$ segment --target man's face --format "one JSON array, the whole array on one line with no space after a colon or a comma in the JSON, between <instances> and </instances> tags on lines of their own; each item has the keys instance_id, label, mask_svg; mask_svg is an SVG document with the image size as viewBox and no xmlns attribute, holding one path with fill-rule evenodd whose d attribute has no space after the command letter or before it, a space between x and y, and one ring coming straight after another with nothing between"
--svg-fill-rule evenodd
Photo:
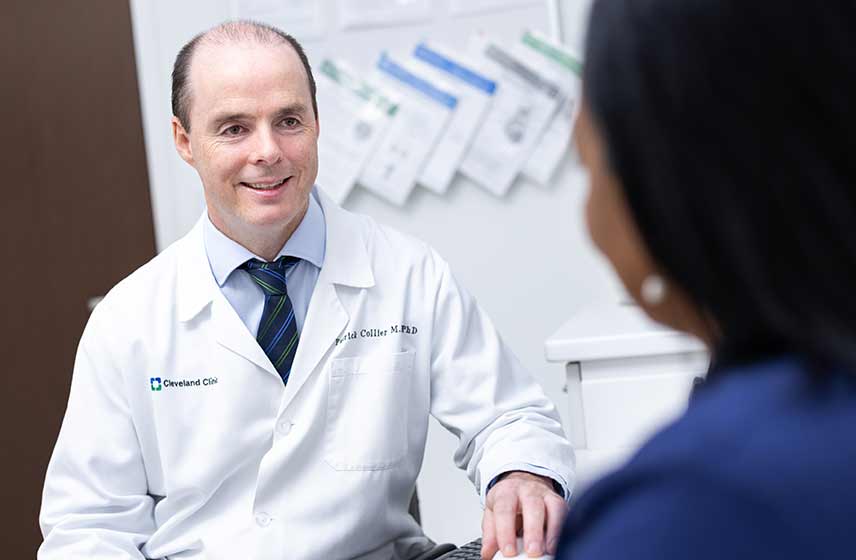
<instances>
[{"instance_id":1,"label":"man's face","mask_svg":"<svg viewBox=\"0 0 856 560\"><path fill-rule=\"evenodd\" d=\"M213 224L230 238L246 246L252 245L254 239L287 237L297 227L305 212L318 167L317 152L318 124L314 116L307 76L296 51L288 44L259 45L253 42L218 45L200 45L190 64L190 132L185 131L178 119L173 118L173 132L177 148L182 158L195 168L202 180L208 212Z\"/></svg>"}]
</instances>

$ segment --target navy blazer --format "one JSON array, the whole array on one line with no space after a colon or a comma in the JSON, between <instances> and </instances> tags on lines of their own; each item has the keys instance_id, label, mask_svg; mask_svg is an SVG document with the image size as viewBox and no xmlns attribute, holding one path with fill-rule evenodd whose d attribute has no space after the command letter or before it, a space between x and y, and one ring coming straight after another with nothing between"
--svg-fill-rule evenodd
<instances>
[{"instance_id":1,"label":"navy blazer","mask_svg":"<svg viewBox=\"0 0 856 560\"><path fill-rule=\"evenodd\" d=\"M687 413L650 440L625 466L595 484L572 509L566 521L556 558L562 560L645 560L688 559L699 560L856 558L856 373L828 367L819 369L798 356L784 356L744 365L716 369L691 400Z\"/></svg>"}]
</instances>

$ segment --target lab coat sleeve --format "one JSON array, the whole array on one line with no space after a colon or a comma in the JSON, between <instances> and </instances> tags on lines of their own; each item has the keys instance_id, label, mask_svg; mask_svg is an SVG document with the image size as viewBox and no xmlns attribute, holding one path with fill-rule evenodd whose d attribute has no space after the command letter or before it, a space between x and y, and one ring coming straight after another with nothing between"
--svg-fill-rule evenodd
<instances>
[{"instance_id":1,"label":"lab coat sleeve","mask_svg":"<svg viewBox=\"0 0 856 560\"><path fill-rule=\"evenodd\" d=\"M68 405L60 433L46 475L40 518L40 524L44 539L38 554L39 560L114 559L143 559L140 548L154 531L153 500L147 493L147 483L140 450L127 399L123 376L110 354L118 346L105 318L105 300L94 311L80 341L76 357Z\"/></svg>"},{"instance_id":2,"label":"lab coat sleeve","mask_svg":"<svg viewBox=\"0 0 856 560\"><path fill-rule=\"evenodd\" d=\"M479 492L484 505L488 485L499 474L512 470L523 470L551 478L563 487L566 499L570 496L574 478L574 457L572 448L565 436L555 407L534 379L523 367L502 340L489 319L472 298L454 279L447 264L435 255L439 278L433 312L431 374L431 414L445 427L460 439L454 458L456 465L465 470Z\"/></svg>"}]
</instances>

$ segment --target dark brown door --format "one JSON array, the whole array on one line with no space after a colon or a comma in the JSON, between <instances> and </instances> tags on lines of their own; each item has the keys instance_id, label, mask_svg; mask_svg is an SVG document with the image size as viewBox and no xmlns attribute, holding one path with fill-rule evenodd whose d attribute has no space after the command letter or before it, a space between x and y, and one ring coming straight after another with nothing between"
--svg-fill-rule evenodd
<instances>
[{"instance_id":1,"label":"dark brown door","mask_svg":"<svg viewBox=\"0 0 856 560\"><path fill-rule=\"evenodd\" d=\"M103 294L116 282L155 255L155 245L128 3L114 0L17 0L4 2L0 38L0 182L0 260L2 264L0 346L3 376L0 436L0 505L4 558L34 558L41 539L38 518L44 474L65 410L76 346L88 315L87 299Z\"/></svg>"}]
</instances>

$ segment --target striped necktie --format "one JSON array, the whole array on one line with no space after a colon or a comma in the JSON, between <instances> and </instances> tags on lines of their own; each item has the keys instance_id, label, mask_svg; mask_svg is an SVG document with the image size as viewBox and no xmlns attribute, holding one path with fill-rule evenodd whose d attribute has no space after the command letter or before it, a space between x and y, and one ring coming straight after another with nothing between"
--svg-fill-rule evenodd
<instances>
[{"instance_id":1,"label":"striped necktie","mask_svg":"<svg viewBox=\"0 0 856 560\"><path fill-rule=\"evenodd\" d=\"M300 260L298 258L282 256L272 263L263 262L256 259L250 259L240 267L247 271L256 284L260 286L264 293L264 306L256 337L258 342L280 375L284 384L287 383L297 346L299 337L292 304L288 296L286 286L286 272Z\"/></svg>"}]
</instances>

